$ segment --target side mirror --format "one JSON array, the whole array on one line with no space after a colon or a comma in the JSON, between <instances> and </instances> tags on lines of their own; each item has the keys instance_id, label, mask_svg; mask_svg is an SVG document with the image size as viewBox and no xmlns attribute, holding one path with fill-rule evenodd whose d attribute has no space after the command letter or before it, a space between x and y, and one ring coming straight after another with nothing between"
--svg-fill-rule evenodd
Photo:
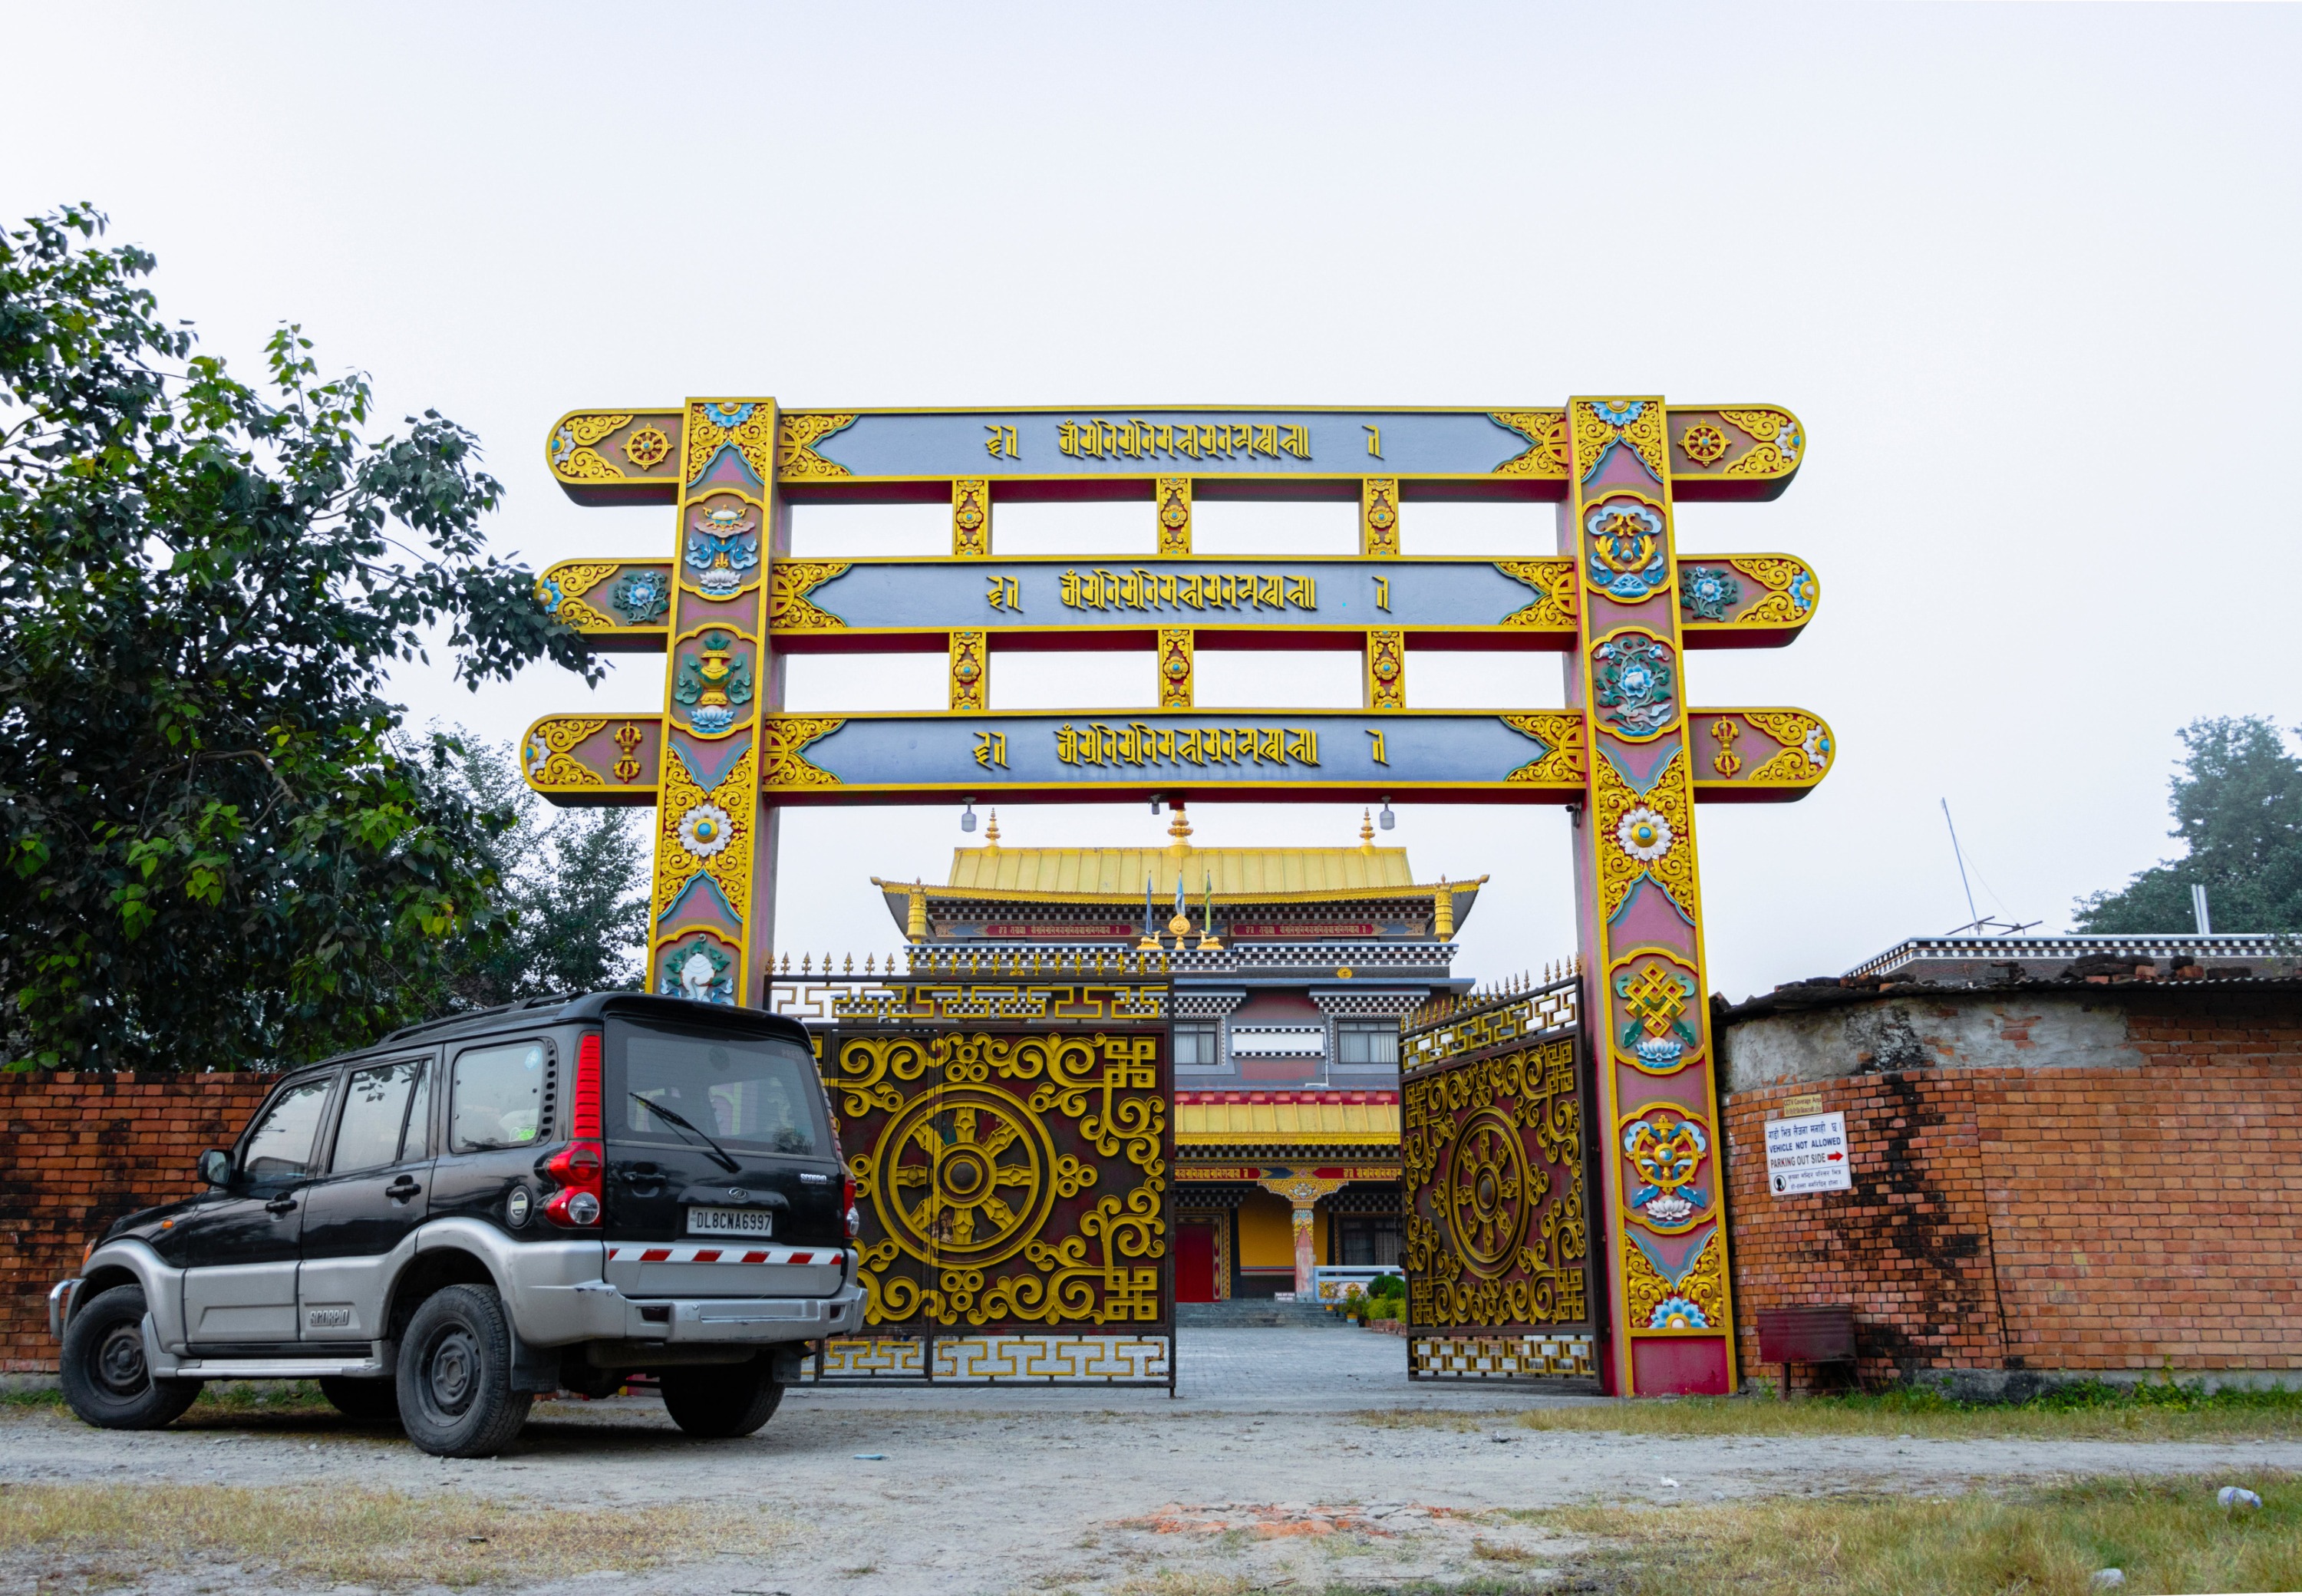
<instances>
[{"instance_id":1,"label":"side mirror","mask_svg":"<svg viewBox=\"0 0 2302 1596\"><path fill-rule=\"evenodd\" d=\"M232 1172L230 1155L224 1151L211 1149L202 1153L197 1160L197 1172L200 1180L212 1188L223 1188L231 1185Z\"/></svg>"}]
</instances>

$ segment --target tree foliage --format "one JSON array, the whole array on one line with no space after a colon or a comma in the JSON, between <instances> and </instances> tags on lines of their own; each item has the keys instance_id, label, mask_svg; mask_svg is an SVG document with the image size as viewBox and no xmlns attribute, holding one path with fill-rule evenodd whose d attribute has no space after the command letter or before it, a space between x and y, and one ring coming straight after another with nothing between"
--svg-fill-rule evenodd
<instances>
[{"instance_id":1,"label":"tree foliage","mask_svg":"<svg viewBox=\"0 0 2302 1596\"><path fill-rule=\"evenodd\" d=\"M478 743L461 733L454 740L463 794L475 810L506 821L485 845L497 883L491 895L503 921L483 935L460 936L451 948L433 1008L479 1007L559 994L635 987L641 984L649 876L643 839L620 809L561 810L547 821L543 804L519 777L511 749Z\"/></svg>"},{"instance_id":2,"label":"tree foliage","mask_svg":"<svg viewBox=\"0 0 2302 1596\"><path fill-rule=\"evenodd\" d=\"M597 677L583 640L537 612L530 572L488 554L480 520L501 498L468 433L432 411L369 441L370 385L359 374L322 381L305 337L284 324L269 341L262 386L240 382L159 313L145 250L99 246L105 218L83 205L0 235L0 1027L18 1063L96 1069L227 1067L347 1046L404 1018L465 948L500 931L495 853L509 819L473 802L450 739L408 736L382 688L391 663L421 656L426 632L443 627L462 678L475 685L544 656Z\"/></svg>"},{"instance_id":3,"label":"tree foliage","mask_svg":"<svg viewBox=\"0 0 2302 1596\"><path fill-rule=\"evenodd\" d=\"M2182 769L2170 782L2174 836L2185 843L2185 855L2143 870L2116 892L2100 892L2079 900L2073 920L2082 933L2138 935L2187 933L2195 928L2189 892L2193 883L2207 887L2212 918L2217 931L2267 934L2302 932L2302 766L2274 723L2266 718L2197 719L2180 733L2186 750Z\"/></svg>"}]
</instances>

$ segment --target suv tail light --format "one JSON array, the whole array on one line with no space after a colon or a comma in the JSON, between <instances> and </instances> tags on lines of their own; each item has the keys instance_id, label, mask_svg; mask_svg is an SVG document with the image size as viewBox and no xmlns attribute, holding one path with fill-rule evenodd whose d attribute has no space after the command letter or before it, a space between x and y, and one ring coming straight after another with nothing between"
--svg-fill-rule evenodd
<instances>
[{"instance_id":1,"label":"suv tail light","mask_svg":"<svg viewBox=\"0 0 2302 1596\"><path fill-rule=\"evenodd\" d=\"M578 1228L595 1226L601 1222L604 1198L601 1034L589 1031L580 1038L570 1107L572 1140L548 1161L545 1172L560 1188L544 1205L544 1215L554 1223Z\"/></svg>"},{"instance_id":2,"label":"suv tail light","mask_svg":"<svg viewBox=\"0 0 2302 1596\"><path fill-rule=\"evenodd\" d=\"M860 1237L861 1222L860 1212L856 1205L857 1189L856 1181L852 1175L844 1176L843 1197L845 1233L848 1239L853 1240Z\"/></svg>"}]
</instances>

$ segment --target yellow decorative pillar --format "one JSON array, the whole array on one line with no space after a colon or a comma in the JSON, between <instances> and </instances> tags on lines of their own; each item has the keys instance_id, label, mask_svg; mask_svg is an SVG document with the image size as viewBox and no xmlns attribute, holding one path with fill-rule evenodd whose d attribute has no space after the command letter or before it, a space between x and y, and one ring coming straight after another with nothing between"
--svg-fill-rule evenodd
<instances>
[{"instance_id":1,"label":"yellow decorative pillar","mask_svg":"<svg viewBox=\"0 0 2302 1596\"><path fill-rule=\"evenodd\" d=\"M1164 556L1189 555L1192 550L1192 481L1188 476L1163 476L1156 478L1155 487L1158 525L1157 552Z\"/></svg>"},{"instance_id":2,"label":"yellow decorative pillar","mask_svg":"<svg viewBox=\"0 0 2302 1596\"><path fill-rule=\"evenodd\" d=\"M991 553L991 503L988 480L981 478L958 478L953 482L953 555L963 558L986 558Z\"/></svg>"},{"instance_id":3,"label":"yellow decorative pillar","mask_svg":"<svg viewBox=\"0 0 2302 1596\"><path fill-rule=\"evenodd\" d=\"M1398 556L1401 550L1399 535L1398 481L1390 477L1369 477L1363 479L1362 505L1362 554L1371 556Z\"/></svg>"},{"instance_id":4,"label":"yellow decorative pillar","mask_svg":"<svg viewBox=\"0 0 2302 1596\"><path fill-rule=\"evenodd\" d=\"M1290 1175L1263 1180L1259 1184L1290 1203L1296 1280L1297 1300L1311 1299L1315 1288L1313 1272L1315 1266L1315 1213L1318 1201L1340 1189L1344 1182L1338 1179Z\"/></svg>"}]
</instances>

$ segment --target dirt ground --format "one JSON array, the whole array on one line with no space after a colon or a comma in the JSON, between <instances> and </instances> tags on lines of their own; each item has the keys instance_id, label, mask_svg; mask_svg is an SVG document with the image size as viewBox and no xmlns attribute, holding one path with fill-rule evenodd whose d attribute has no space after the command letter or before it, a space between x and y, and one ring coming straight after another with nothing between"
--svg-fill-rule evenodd
<instances>
[{"instance_id":1,"label":"dirt ground","mask_svg":"<svg viewBox=\"0 0 2302 1596\"><path fill-rule=\"evenodd\" d=\"M489 1571L509 1589L865 1596L891 1592L1071 1592L1167 1596L1480 1580L1535 1589L1577 1550L1567 1536L1511 1523L1496 1510L1587 1503L1704 1501L1853 1491L1941 1491L2080 1475L2302 1468L2302 1441L2158 1442L1676 1437L1529 1430L1513 1420L1543 1397L1338 1378L1337 1342L1321 1368L1268 1343L1239 1343L1246 1363L1174 1402L1155 1394L795 1390L764 1432L738 1442L695 1442L678 1434L651 1399L541 1405L522 1441L500 1459L459 1463L424 1457L395 1434L259 1412L145 1435L94 1432L56 1408L18 1407L0 1418L0 1488L31 1484L342 1486L499 1503L507 1516L545 1507L631 1511L679 1502L752 1514L773 1523L765 1555L718 1556L710 1543L678 1548L676 1564L525 1583L514 1566ZM308 1589L195 1556L169 1567L165 1557L137 1566L136 1588L165 1592ZM0 1566L0 1593L71 1588L87 1568L67 1553ZM1272 1358L1292 1372L1284 1378L1254 1368Z\"/></svg>"}]
</instances>

